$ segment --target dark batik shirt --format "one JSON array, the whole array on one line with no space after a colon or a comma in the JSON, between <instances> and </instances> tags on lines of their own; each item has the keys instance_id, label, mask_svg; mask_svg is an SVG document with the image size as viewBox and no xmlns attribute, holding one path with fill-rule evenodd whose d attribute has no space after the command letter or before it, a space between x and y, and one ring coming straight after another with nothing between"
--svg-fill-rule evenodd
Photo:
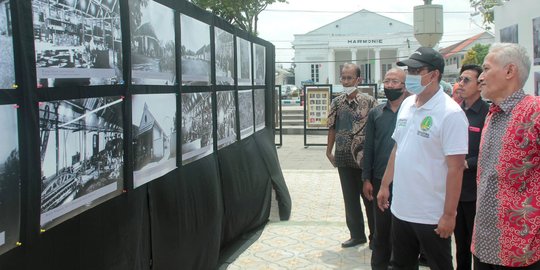
<instances>
[{"instance_id":1,"label":"dark batik shirt","mask_svg":"<svg viewBox=\"0 0 540 270\"><path fill-rule=\"evenodd\" d=\"M481 139L478 166L478 178L477 211L472 241L472 250L476 257L485 263L510 267L523 267L534 263L540 260L540 99L527 95L521 90L509 97L498 106L492 104L487 117Z\"/></svg>"},{"instance_id":2,"label":"dark batik shirt","mask_svg":"<svg viewBox=\"0 0 540 270\"><path fill-rule=\"evenodd\" d=\"M377 103L375 99L367 94L358 92L354 99L349 100L346 94L337 97L332 101L328 117L328 128L334 128L336 133L335 146L335 162L337 167L361 168L363 157L363 147L365 136L365 128L367 121L369 110L374 107Z\"/></svg>"}]
</instances>

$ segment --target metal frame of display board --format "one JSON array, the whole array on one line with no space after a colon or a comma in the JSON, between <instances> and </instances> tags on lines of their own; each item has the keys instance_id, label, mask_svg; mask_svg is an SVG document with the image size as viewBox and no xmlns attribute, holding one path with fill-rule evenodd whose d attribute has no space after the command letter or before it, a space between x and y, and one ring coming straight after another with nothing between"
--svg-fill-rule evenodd
<instances>
[{"instance_id":1,"label":"metal frame of display board","mask_svg":"<svg viewBox=\"0 0 540 270\"><path fill-rule=\"evenodd\" d=\"M279 132L279 143L275 143L276 147L281 147L283 143L282 121L283 120L282 115L282 105L281 101L282 99L282 95L281 91L282 87L281 85L276 85L274 90L277 90L277 95L274 95L274 101L273 99L275 108L277 108L278 114L279 127L276 127L274 122L274 128L275 132Z\"/></svg>"},{"instance_id":2,"label":"metal frame of display board","mask_svg":"<svg viewBox=\"0 0 540 270\"><path fill-rule=\"evenodd\" d=\"M312 130L323 131L328 131L328 128L326 128L326 120L325 118L324 123L318 123L325 128L308 128L308 122L307 120L308 116L308 112L307 108L311 105L307 102L311 101L308 97L307 88L327 88L328 90L326 100L326 104L320 104L319 106L326 105L326 115L322 116L321 114L319 117L327 118L328 111L331 103L332 97L332 84L310 84L308 85L304 85L303 89L304 95L304 135L304 147L306 148L309 146L325 146L328 144L316 143L308 143L307 140L308 131ZM315 103L315 107L317 106Z\"/></svg>"}]
</instances>

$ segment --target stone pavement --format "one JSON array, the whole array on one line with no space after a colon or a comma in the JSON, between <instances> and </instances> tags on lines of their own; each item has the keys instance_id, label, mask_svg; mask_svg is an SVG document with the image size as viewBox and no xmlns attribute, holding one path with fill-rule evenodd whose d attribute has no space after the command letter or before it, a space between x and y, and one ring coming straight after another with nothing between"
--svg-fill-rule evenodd
<instances>
[{"instance_id":1,"label":"stone pavement","mask_svg":"<svg viewBox=\"0 0 540 270\"><path fill-rule=\"evenodd\" d=\"M312 146L305 148L303 135L283 135L283 146L277 149L282 171L292 199L292 213L289 221L279 221L277 204L273 201L270 219L268 223L261 232L256 233L251 245L246 249L231 263L222 264L220 269L242 270L263 269L370 269L370 260L371 252L366 244L350 248L341 248L341 243L349 238L349 233L345 223L344 209L339 178L337 171L325 157L326 146ZM326 142L326 136L311 137L309 142ZM367 218L365 228L367 233Z\"/></svg>"}]
</instances>

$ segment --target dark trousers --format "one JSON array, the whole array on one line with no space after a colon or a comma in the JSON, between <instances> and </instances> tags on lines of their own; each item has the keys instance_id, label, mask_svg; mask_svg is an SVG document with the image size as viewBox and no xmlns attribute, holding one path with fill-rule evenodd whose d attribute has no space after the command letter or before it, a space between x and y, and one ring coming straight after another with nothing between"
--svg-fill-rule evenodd
<instances>
[{"instance_id":1,"label":"dark trousers","mask_svg":"<svg viewBox=\"0 0 540 270\"><path fill-rule=\"evenodd\" d=\"M338 171L340 179L345 208L346 219L346 223L351 235L351 238L360 239L365 239L367 240L365 232L363 213L360 200L362 198L365 207L368 220L369 234L369 241L372 237L373 227L373 216L372 203L365 198L362 193L362 189L363 183L361 179L362 170L360 169L342 167L338 167Z\"/></svg>"},{"instance_id":2,"label":"dark trousers","mask_svg":"<svg viewBox=\"0 0 540 270\"><path fill-rule=\"evenodd\" d=\"M439 237L434 230L438 225L430 225L407 222L399 219L393 215L392 218L392 260L391 258L392 269L418 269L418 260L421 246L427 261L430 269L435 270L453 270L451 248L451 238L444 239Z\"/></svg>"},{"instance_id":3,"label":"dark trousers","mask_svg":"<svg viewBox=\"0 0 540 270\"><path fill-rule=\"evenodd\" d=\"M474 268L477 270L540 270L540 261L536 262L533 264L528 266L522 267L509 267L497 265L494 265L481 262L475 255L474 257Z\"/></svg>"},{"instance_id":4,"label":"dark trousers","mask_svg":"<svg viewBox=\"0 0 540 270\"><path fill-rule=\"evenodd\" d=\"M392 216L389 208L384 211L384 212L379 209L376 202L376 197L379 191L381 183L381 179L373 179L372 183L374 200L372 203L374 216L374 227L373 248L371 258L371 268L375 270L382 269L386 270L389 267L392 249L391 238L391 232ZM391 192L389 200L391 203ZM390 191L393 189L390 185Z\"/></svg>"},{"instance_id":5,"label":"dark trousers","mask_svg":"<svg viewBox=\"0 0 540 270\"><path fill-rule=\"evenodd\" d=\"M456 246L456 250L457 270L470 270L472 263L472 254L470 250L474 221L476 210L476 201L464 202L460 201L458 205L457 210L456 224L454 232Z\"/></svg>"}]
</instances>

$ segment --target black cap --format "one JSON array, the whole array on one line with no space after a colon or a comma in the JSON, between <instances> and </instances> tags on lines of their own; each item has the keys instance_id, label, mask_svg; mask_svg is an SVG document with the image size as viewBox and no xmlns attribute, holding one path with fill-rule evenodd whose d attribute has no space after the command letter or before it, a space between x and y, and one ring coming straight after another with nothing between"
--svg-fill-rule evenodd
<instances>
[{"instance_id":1,"label":"black cap","mask_svg":"<svg viewBox=\"0 0 540 270\"><path fill-rule=\"evenodd\" d=\"M438 70L442 73L444 72L445 62L442 55L437 51L432 48L428 47L419 47L416 51L412 53L409 59L397 62L397 66L406 66L414 68L419 68L427 66L430 66Z\"/></svg>"}]
</instances>

